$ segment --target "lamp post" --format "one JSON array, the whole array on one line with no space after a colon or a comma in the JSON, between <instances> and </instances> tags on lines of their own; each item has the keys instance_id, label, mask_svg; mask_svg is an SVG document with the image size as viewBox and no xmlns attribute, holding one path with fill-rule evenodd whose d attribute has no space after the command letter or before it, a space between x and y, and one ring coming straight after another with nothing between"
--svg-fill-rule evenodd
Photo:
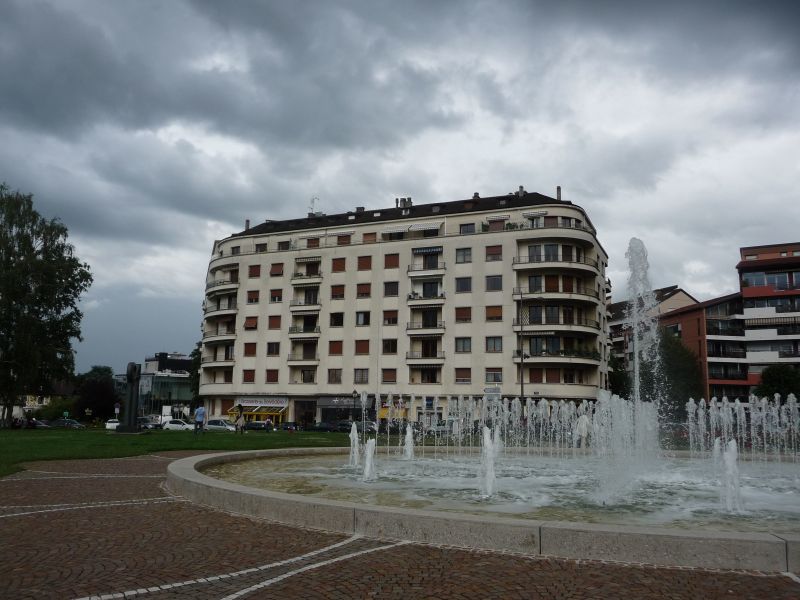
<instances>
[{"instance_id":1,"label":"lamp post","mask_svg":"<svg viewBox=\"0 0 800 600\"><path fill-rule=\"evenodd\" d=\"M520 383L520 401L524 403L524 363L525 359L530 358L530 354L525 353L521 348L517 350L517 355L520 359L520 367L519 371Z\"/></svg>"}]
</instances>

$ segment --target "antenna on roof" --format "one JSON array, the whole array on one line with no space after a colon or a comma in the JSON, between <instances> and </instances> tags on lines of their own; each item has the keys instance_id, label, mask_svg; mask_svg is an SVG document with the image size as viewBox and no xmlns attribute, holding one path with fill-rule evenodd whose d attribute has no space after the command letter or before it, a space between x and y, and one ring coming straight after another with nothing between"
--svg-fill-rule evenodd
<instances>
[{"instance_id":1,"label":"antenna on roof","mask_svg":"<svg viewBox=\"0 0 800 600\"><path fill-rule=\"evenodd\" d=\"M316 204L319 200L319 198L315 196L311 197L309 207L309 213L312 214L316 212Z\"/></svg>"}]
</instances>

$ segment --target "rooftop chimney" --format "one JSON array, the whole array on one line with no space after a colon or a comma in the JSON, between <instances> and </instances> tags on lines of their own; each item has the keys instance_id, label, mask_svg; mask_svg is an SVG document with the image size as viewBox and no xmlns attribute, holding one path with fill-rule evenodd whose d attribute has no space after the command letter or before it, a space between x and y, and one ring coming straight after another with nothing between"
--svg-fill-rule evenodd
<instances>
[{"instance_id":1,"label":"rooftop chimney","mask_svg":"<svg viewBox=\"0 0 800 600\"><path fill-rule=\"evenodd\" d=\"M248 219L246 219L245 224L245 230L249 230L250 228L250 220Z\"/></svg>"},{"instance_id":2,"label":"rooftop chimney","mask_svg":"<svg viewBox=\"0 0 800 600\"><path fill-rule=\"evenodd\" d=\"M557 186L557 200L561 201L561 186Z\"/></svg>"},{"instance_id":3,"label":"rooftop chimney","mask_svg":"<svg viewBox=\"0 0 800 600\"><path fill-rule=\"evenodd\" d=\"M364 208L363 206L359 207L356 207L356 213L363 213L365 209Z\"/></svg>"},{"instance_id":4,"label":"rooftop chimney","mask_svg":"<svg viewBox=\"0 0 800 600\"><path fill-rule=\"evenodd\" d=\"M520 198L521 197L526 194L526 193L523 186L519 186L519 189L517 194Z\"/></svg>"},{"instance_id":5,"label":"rooftop chimney","mask_svg":"<svg viewBox=\"0 0 800 600\"><path fill-rule=\"evenodd\" d=\"M474 192L473 197L471 198L475 199L479 199L480 197L478 192Z\"/></svg>"},{"instance_id":6,"label":"rooftop chimney","mask_svg":"<svg viewBox=\"0 0 800 600\"><path fill-rule=\"evenodd\" d=\"M400 201L399 198L395 197L397 198L395 198L396 208L399 208Z\"/></svg>"}]
</instances>

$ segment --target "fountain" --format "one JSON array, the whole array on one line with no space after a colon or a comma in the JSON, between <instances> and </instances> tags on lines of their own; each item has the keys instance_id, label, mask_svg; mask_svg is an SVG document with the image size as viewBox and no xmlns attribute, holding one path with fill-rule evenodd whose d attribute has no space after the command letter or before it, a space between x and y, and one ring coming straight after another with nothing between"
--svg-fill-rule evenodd
<instances>
[{"instance_id":1,"label":"fountain","mask_svg":"<svg viewBox=\"0 0 800 600\"><path fill-rule=\"evenodd\" d=\"M717 547L707 565L757 565L754 541L776 543L775 560L787 560L787 542L779 535L800 535L800 473L798 467L800 417L796 397L729 402L726 398L686 402L688 450L667 452L659 447L659 373L652 294L647 277L647 255L643 243L633 238L629 250L631 304L627 315L632 327L634 366L632 397L627 401L600 389L596 401L571 402L541 398L457 396L447 401L447 432L430 439L434 451L426 453L425 432L421 429L416 440L410 422L394 447L386 435L386 451L377 458L376 439L366 440L362 475L352 472L358 464L358 435L354 424L351 434L350 462L343 466L341 457L314 452L309 456L289 456L215 465L204 471L212 477L281 494L302 494L308 503L349 503L351 513L362 514L358 527L369 529L373 507L380 507L380 517L404 522L395 534L409 536L423 516L408 516L409 509L424 509L428 519L434 510L441 520L453 519L453 513L479 516L504 535L486 541L480 534L462 542L530 551L529 541L514 541L513 528L534 529L541 537L537 551L544 552L546 524L553 521L580 529L590 522L598 530L623 526L647 527L640 535L660 539L633 554L631 559L671 564L698 564L697 553L673 563L657 553L673 531L683 530L682 536L698 536L702 530L735 532L712 544L704 537L703 548ZM723 563L726 545L747 535L747 546L732 563ZM415 535L430 541L430 528ZM697 544L685 542L689 556ZM458 522L468 530L472 521Z\"/></svg>"}]
</instances>

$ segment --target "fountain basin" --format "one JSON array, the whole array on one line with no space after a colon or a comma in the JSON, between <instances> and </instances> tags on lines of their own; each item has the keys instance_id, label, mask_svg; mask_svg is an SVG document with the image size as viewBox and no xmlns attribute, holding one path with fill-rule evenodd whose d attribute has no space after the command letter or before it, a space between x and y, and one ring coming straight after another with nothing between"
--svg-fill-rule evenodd
<instances>
[{"instance_id":1,"label":"fountain basin","mask_svg":"<svg viewBox=\"0 0 800 600\"><path fill-rule=\"evenodd\" d=\"M613 560L674 566L800 572L800 534L775 532L689 531L660 527L535 520L378 506L265 490L213 478L199 471L213 466L256 458L347 455L348 450L339 448L303 449L296 448L205 455L174 461L168 468L167 486L173 492L196 502L231 512L298 526L369 537L408 540L418 542L581 559Z\"/></svg>"}]
</instances>

